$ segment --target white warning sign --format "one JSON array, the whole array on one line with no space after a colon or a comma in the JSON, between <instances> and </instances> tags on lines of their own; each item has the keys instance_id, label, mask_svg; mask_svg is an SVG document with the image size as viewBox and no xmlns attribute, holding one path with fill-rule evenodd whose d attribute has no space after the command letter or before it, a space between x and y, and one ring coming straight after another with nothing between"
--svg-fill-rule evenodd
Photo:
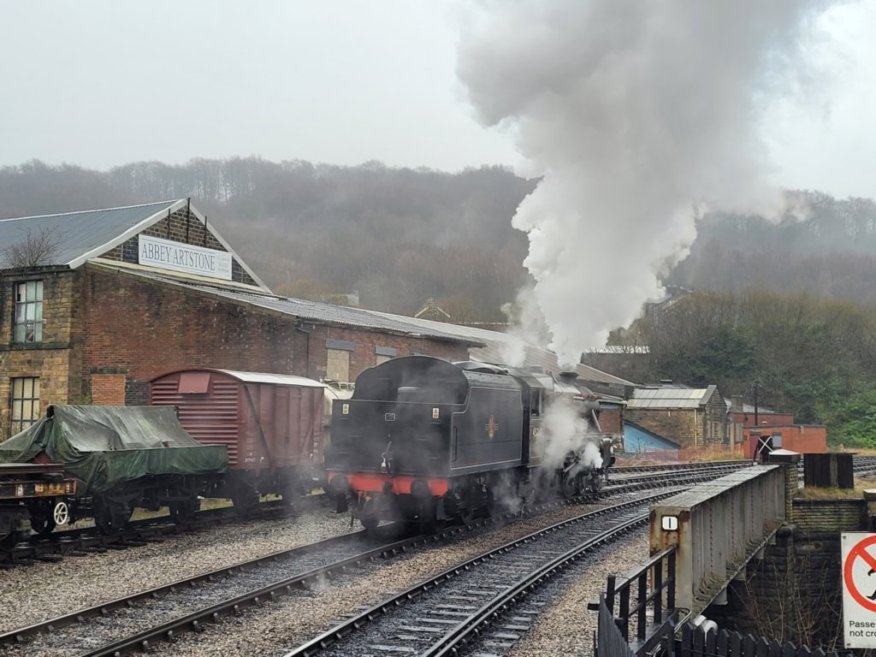
<instances>
[{"instance_id":1,"label":"white warning sign","mask_svg":"<svg viewBox=\"0 0 876 657\"><path fill-rule=\"evenodd\" d=\"M876 533L842 533L841 538L843 597L843 617L845 648L876 648Z\"/></svg>"}]
</instances>

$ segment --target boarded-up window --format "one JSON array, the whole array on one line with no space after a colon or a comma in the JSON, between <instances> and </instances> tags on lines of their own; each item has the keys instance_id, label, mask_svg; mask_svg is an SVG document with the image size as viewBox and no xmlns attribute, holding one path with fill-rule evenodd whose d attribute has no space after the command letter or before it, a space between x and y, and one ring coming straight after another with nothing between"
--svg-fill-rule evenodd
<instances>
[{"instance_id":1,"label":"boarded-up window","mask_svg":"<svg viewBox=\"0 0 876 657\"><path fill-rule=\"evenodd\" d=\"M397 355L397 351L394 347L377 346L375 349L375 360L377 366L393 358Z\"/></svg>"},{"instance_id":2,"label":"boarded-up window","mask_svg":"<svg viewBox=\"0 0 876 657\"><path fill-rule=\"evenodd\" d=\"M341 382L350 382L349 374L350 370L349 357L349 352L345 350L335 349L327 349L326 379Z\"/></svg>"}]
</instances>

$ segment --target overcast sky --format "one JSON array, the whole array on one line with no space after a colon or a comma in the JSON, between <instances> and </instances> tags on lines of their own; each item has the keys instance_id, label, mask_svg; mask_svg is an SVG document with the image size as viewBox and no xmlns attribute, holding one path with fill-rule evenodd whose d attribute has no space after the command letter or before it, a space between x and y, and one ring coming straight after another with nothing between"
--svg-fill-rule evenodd
<instances>
[{"instance_id":1,"label":"overcast sky","mask_svg":"<svg viewBox=\"0 0 876 657\"><path fill-rule=\"evenodd\" d=\"M315 2L196 0L104 1L0 0L0 165L18 164L35 158L54 164L65 162L101 169L141 159L181 164L194 157L260 156L272 160L296 159L352 165L375 159L393 166L424 166L451 171L483 164L518 164L511 136L479 125L454 74L460 13L451 0L322 0ZM821 39L808 47L818 77L795 97L776 103L764 130L772 149L777 182L787 187L820 189L841 197L852 195L875 197L876 113L876 3L851 3L832 10L823 22Z\"/></svg>"}]
</instances>

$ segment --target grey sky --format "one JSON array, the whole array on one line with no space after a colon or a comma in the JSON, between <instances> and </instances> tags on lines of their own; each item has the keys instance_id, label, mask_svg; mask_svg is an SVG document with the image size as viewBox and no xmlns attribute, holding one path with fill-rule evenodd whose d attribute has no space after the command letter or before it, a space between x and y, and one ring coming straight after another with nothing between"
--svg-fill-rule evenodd
<instances>
[{"instance_id":1,"label":"grey sky","mask_svg":"<svg viewBox=\"0 0 876 657\"><path fill-rule=\"evenodd\" d=\"M451 0L326 0L302 2L202 0L133 2L0 0L0 165L17 164L35 158L54 164L66 162L102 169L127 162L152 159L176 164L194 157L261 156L271 160L302 159L346 165L377 159L394 166L423 166L451 170L488 163L517 164L512 137L478 125L455 76L458 11ZM833 81L826 87L820 80L776 108L766 128L773 149L777 181L785 186L821 189L837 195L876 196L870 165L876 149L876 91L876 46L869 37L876 27L876 4L851 4L832 10L825 22L824 42L812 45L815 59Z\"/></svg>"}]
</instances>

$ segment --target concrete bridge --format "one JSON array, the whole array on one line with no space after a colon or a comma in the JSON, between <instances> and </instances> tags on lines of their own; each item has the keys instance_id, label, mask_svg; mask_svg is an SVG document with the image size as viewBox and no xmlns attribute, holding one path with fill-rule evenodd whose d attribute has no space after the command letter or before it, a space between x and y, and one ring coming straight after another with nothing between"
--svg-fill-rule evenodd
<instances>
[{"instance_id":1,"label":"concrete bridge","mask_svg":"<svg viewBox=\"0 0 876 657\"><path fill-rule=\"evenodd\" d=\"M720 604L726 602L726 589L733 579L743 575L748 562L759 555L791 513L790 502L798 486L798 474L796 464L800 457L796 454L787 456L786 463L754 465L682 493L651 509L650 524L650 548L652 556L674 546L676 550L675 598L676 608L689 618L695 617L713 603Z\"/></svg>"}]
</instances>

